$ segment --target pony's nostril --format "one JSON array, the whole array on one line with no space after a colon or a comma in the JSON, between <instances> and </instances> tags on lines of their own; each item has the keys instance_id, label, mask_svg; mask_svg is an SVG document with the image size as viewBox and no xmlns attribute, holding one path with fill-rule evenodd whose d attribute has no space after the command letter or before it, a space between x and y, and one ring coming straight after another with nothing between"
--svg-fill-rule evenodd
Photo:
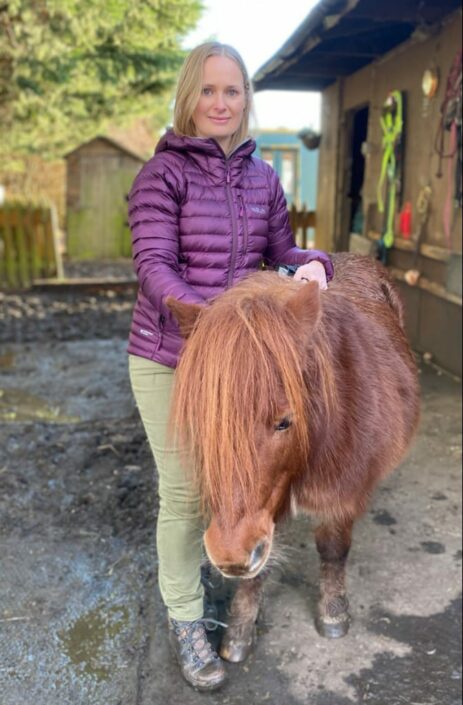
<instances>
[{"instance_id":1,"label":"pony's nostril","mask_svg":"<svg viewBox=\"0 0 463 705\"><path fill-rule=\"evenodd\" d=\"M250 560L250 568L251 570L255 567L261 562L263 557L264 557L267 545L266 541L260 541L255 547L251 553Z\"/></svg>"},{"instance_id":2,"label":"pony's nostril","mask_svg":"<svg viewBox=\"0 0 463 705\"><path fill-rule=\"evenodd\" d=\"M243 565L227 564L219 565L221 564L216 564L216 568L226 577L240 577L244 575L247 571Z\"/></svg>"}]
</instances>

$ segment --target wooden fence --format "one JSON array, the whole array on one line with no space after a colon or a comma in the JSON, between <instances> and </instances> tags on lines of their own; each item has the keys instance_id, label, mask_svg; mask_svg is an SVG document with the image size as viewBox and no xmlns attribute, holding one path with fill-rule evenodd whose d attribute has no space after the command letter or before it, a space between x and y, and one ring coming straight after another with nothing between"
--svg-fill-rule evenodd
<instances>
[{"instance_id":1,"label":"wooden fence","mask_svg":"<svg viewBox=\"0 0 463 705\"><path fill-rule=\"evenodd\" d=\"M8 202L0 206L0 289L22 289L30 287L34 280L42 278L63 277L62 263L58 245L56 213L53 207L28 204L17 202Z\"/></svg>"},{"instance_id":2,"label":"wooden fence","mask_svg":"<svg viewBox=\"0 0 463 705\"><path fill-rule=\"evenodd\" d=\"M310 231L316 227L316 212L307 210L307 209L304 205L300 211L293 203L289 211L290 224L298 245L306 250L314 244Z\"/></svg>"},{"instance_id":3,"label":"wooden fence","mask_svg":"<svg viewBox=\"0 0 463 705\"><path fill-rule=\"evenodd\" d=\"M53 207L33 205L17 202L10 202L0 206L0 289L22 289L30 287L35 280L46 278L63 278L62 263L58 243L56 214ZM289 211L290 223L298 245L304 248L313 246L310 230L316 227L316 213L305 208L299 210L293 205Z\"/></svg>"}]
</instances>

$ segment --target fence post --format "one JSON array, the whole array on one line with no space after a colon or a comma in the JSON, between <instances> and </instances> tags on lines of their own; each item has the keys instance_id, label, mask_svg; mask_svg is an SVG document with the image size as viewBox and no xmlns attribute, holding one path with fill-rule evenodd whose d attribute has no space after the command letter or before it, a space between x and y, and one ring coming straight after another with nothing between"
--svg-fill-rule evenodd
<instances>
[{"instance_id":1,"label":"fence post","mask_svg":"<svg viewBox=\"0 0 463 705\"><path fill-rule=\"evenodd\" d=\"M5 282L8 286L13 287L17 286L15 255L13 240L13 233L12 226L10 221L11 213L10 207L6 206L3 209L3 218L2 227L4 247L4 251L3 255L5 275Z\"/></svg>"},{"instance_id":2,"label":"fence post","mask_svg":"<svg viewBox=\"0 0 463 705\"><path fill-rule=\"evenodd\" d=\"M60 279L64 278L64 271L58 235L59 228L58 223L58 215L55 206L52 202L49 207L50 219L51 235L53 251L52 255L52 259L55 269L56 277Z\"/></svg>"},{"instance_id":3,"label":"fence post","mask_svg":"<svg viewBox=\"0 0 463 705\"><path fill-rule=\"evenodd\" d=\"M15 240L18 269L18 275L20 286L25 288L31 285L31 281L30 270L28 253L26 232L25 211L24 205L17 204L16 210L11 213L14 217L15 233Z\"/></svg>"},{"instance_id":4,"label":"fence post","mask_svg":"<svg viewBox=\"0 0 463 705\"><path fill-rule=\"evenodd\" d=\"M307 249L309 243L308 238L308 229L316 227L316 212L308 210L306 205L303 205L300 211L298 211L296 205L293 203L289 209L289 217L290 225L296 241L299 246L304 249Z\"/></svg>"},{"instance_id":5,"label":"fence post","mask_svg":"<svg viewBox=\"0 0 463 705\"><path fill-rule=\"evenodd\" d=\"M30 276L32 281L40 276L40 260L37 240L35 236L34 219L36 207L32 208L26 208L24 214L25 229L27 234L28 249L29 255Z\"/></svg>"}]
</instances>

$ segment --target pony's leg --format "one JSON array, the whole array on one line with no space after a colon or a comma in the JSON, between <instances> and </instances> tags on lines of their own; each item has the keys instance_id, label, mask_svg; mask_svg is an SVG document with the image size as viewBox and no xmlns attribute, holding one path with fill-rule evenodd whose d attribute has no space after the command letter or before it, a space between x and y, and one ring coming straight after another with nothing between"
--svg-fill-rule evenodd
<instances>
[{"instance_id":1,"label":"pony's leg","mask_svg":"<svg viewBox=\"0 0 463 705\"><path fill-rule=\"evenodd\" d=\"M236 663L244 661L250 653L255 637L256 625L261 599L264 576L260 576L250 579L241 579L232 600L227 621L228 626L224 633L221 644L219 653L224 660Z\"/></svg>"},{"instance_id":2,"label":"pony's leg","mask_svg":"<svg viewBox=\"0 0 463 705\"><path fill-rule=\"evenodd\" d=\"M348 603L345 586L345 566L351 543L353 521L342 522L327 522L320 525L316 530L315 535L316 545L321 559L320 582L320 600L318 606L318 613L316 622L318 631L322 636L330 638L338 638L346 635L348 631L350 618L348 612Z\"/></svg>"}]
</instances>

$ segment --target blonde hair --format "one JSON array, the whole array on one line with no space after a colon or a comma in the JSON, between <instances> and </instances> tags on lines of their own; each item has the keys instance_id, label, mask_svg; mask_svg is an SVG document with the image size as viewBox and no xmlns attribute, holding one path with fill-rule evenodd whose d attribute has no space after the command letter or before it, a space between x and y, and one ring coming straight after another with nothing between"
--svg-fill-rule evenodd
<instances>
[{"instance_id":1,"label":"blonde hair","mask_svg":"<svg viewBox=\"0 0 463 705\"><path fill-rule=\"evenodd\" d=\"M252 103L252 87L246 67L239 53L232 46L216 42L206 42L194 48L186 58L180 72L178 81L175 101L173 129L178 136L196 136L196 128L192 117L198 103L201 94L204 64L207 59L212 56L224 56L234 61L240 69L242 74L246 101L240 128L233 134L230 144L230 152L248 137L249 127L249 119Z\"/></svg>"}]
</instances>

